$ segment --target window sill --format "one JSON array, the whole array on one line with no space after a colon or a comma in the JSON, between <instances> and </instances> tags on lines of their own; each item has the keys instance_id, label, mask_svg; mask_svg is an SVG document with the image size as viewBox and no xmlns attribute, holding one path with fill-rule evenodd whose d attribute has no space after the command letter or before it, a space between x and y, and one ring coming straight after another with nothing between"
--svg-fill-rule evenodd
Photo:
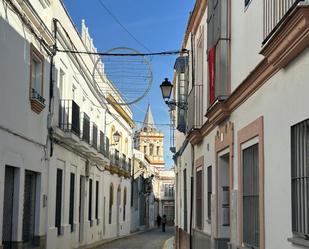
<instances>
[{"instance_id":1,"label":"window sill","mask_svg":"<svg viewBox=\"0 0 309 249\"><path fill-rule=\"evenodd\" d=\"M43 111L44 107L45 109L45 104L40 101L39 100L34 98L30 98L31 106L32 111L33 111L38 114Z\"/></svg>"},{"instance_id":2,"label":"window sill","mask_svg":"<svg viewBox=\"0 0 309 249\"><path fill-rule=\"evenodd\" d=\"M301 246L308 247L309 249L309 240L303 239L305 238L297 237L294 237L286 239L293 244Z\"/></svg>"}]
</instances>

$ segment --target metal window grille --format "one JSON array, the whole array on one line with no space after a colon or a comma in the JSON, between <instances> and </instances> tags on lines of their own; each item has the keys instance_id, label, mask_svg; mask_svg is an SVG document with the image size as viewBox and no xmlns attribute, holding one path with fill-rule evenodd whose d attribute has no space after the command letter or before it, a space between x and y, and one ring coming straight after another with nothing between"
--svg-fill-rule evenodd
<instances>
[{"instance_id":1,"label":"metal window grille","mask_svg":"<svg viewBox=\"0 0 309 249\"><path fill-rule=\"evenodd\" d=\"M89 197L88 212L88 220L90 221L90 225L92 224L91 219L92 221L92 179L89 179Z\"/></svg>"},{"instance_id":2,"label":"metal window grille","mask_svg":"<svg viewBox=\"0 0 309 249\"><path fill-rule=\"evenodd\" d=\"M184 214L184 230L187 231L187 171L185 168L183 172L184 184L184 206L183 210Z\"/></svg>"},{"instance_id":3,"label":"metal window grille","mask_svg":"<svg viewBox=\"0 0 309 249\"><path fill-rule=\"evenodd\" d=\"M63 172L61 169L57 169L56 184L56 199L55 218L55 227L57 227L57 232L59 236L61 233L61 222L62 204L62 190Z\"/></svg>"},{"instance_id":4,"label":"metal window grille","mask_svg":"<svg viewBox=\"0 0 309 249\"><path fill-rule=\"evenodd\" d=\"M71 227L71 232L73 232L74 213L74 203L75 187L75 175L76 174L72 173L70 175L70 190L69 211L69 223Z\"/></svg>"},{"instance_id":5,"label":"metal window grille","mask_svg":"<svg viewBox=\"0 0 309 249\"><path fill-rule=\"evenodd\" d=\"M196 172L196 228L200 229L201 231L202 227L202 220L203 222L202 211L203 207L202 206L202 201L203 177L203 172L204 171L200 170Z\"/></svg>"},{"instance_id":6,"label":"metal window grille","mask_svg":"<svg viewBox=\"0 0 309 249\"><path fill-rule=\"evenodd\" d=\"M95 214L95 219L98 219L98 215L99 201L99 181L96 181L96 199Z\"/></svg>"},{"instance_id":7,"label":"metal window grille","mask_svg":"<svg viewBox=\"0 0 309 249\"><path fill-rule=\"evenodd\" d=\"M306 238L309 238L309 175L309 119L296 125L291 128L291 172L292 204L292 230L295 234L303 236Z\"/></svg>"},{"instance_id":8,"label":"metal window grille","mask_svg":"<svg viewBox=\"0 0 309 249\"><path fill-rule=\"evenodd\" d=\"M207 169L207 212L208 220L211 221L211 202L212 186L212 166L209 166Z\"/></svg>"},{"instance_id":9,"label":"metal window grille","mask_svg":"<svg viewBox=\"0 0 309 249\"><path fill-rule=\"evenodd\" d=\"M259 247L259 189L258 158L258 144L256 144L244 150L243 151L243 212L243 240L244 244L250 247Z\"/></svg>"}]
</instances>

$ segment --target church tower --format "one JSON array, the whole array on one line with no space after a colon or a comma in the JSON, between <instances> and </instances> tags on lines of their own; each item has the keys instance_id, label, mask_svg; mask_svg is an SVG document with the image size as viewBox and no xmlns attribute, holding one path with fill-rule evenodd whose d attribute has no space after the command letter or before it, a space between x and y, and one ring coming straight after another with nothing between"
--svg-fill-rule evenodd
<instances>
[{"instance_id":1,"label":"church tower","mask_svg":"<svg viewBox=\"0 0 309 249\"><path fill-rule=\"evenodd\" d=\"M164 158L164 136L162 131L158 130L155 125L154 120L150 106L148 104L147 112L145 116L143 124L140 130L135 132L134 141L134 148L144 153L146 159L150 165L155 167L160 170L164 169L165 165Z\"/></svg>"}]
</instances>

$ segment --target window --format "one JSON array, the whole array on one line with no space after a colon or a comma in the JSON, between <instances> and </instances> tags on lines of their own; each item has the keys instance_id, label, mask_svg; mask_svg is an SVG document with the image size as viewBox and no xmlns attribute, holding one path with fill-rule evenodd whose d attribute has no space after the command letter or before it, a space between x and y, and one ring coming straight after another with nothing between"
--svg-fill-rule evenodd
<instances>
[{"instance_id":1,"label":"window","mask_svg":"<svg viewBox=\"0 0 309 249\"><path fill-rule=\"evenodd\" d=\"M157 146L156 155L158 155L159 157L160 151L160 146Z\"/></svg>"},{"instance_id":2,"label":"window","mask_svg":"<svg viewBox=\"0 0 309 249\"><path fill-rule=\"evenodd\" d=\"M203 197L202 199L203 193L203 173L202 169L198 169L198 170L196 173L196 228L197 228L201 230L202 229L203 215L203 210L202 212L203 206Z\"/></svg>"},{"instance_id":3,"label":"window","mask_svg":"<svg viewBox=\"0 0 309 249\"><path fill-rule=\"evenodd\" d=\"M172 184L164 184L164 196L167 197L173 197L174 195L174 185Z\"/></svg>"},{"instance_id":4,"label":"window","mask_svg":"<svg viewBox=\"0 0 309 249\"><path fill-rule=\"evenodd\" d=\"M39 94L41 97L43 94L43 59L41 54L32 46L31 55L31 66L30 64L31 71L31 88L35 90L37 94Z\"/></svg>"},{"instance_id":5,"label":"window","mask_svg":"<svg viewBox=\"0 0 309 249\"><path fill-rule=\"evenodd\" d=\"M96 198L95 202L96 200L95 213L95 219L99 220L98 219L98 214L99 200L99 181L96 181Z\"/></svg>"},{"instance_id":6,"label":"window","mask_svg":"<svg viewBox=\"0 0 309 249\"><path fill-rule=\"evenodd\" d=\"M127 188L124 188L123 204L123 221L125 221L126 217L126 210L127 196Z\"/></svg>"},{"instance_id":7,"label":"window","mask_svg":"<svg viewBox=\"0 0 309 249\"><path fill-rule=\"evenodd\" d=\"M34 112L39 113L44 109L45 105L45 100L43 97L43 57L37 49L32 45L31 44L30 61L30 96L31 108Z\"/></svg>"},{"instance_id":8,"label":"window","mask_svg":"<svg viewBox=\"0 0 309 249\"><path fill-rule=\"evenodd\" d=\"M72 173L70 175L70 192L69 209L69 223L71 227L71 232L73 232L74 226L73 228L74 218L74 202L75 186L75 175L76 174Z\"/></svg>"},{"instance_id":9,"label":"window","mask_svg":"<svg viewBox=\"0 0 309 249\"><path fill-rule=\"evenodd\" d=\"M184 183L184 187L183 192L184 190L184 209L183 207L184 215L184 230L187 231L187 171L185 168L183 172Z\"/></svg>"},{"instance_id":10,"label":"window","mask_svg":"<svg viewBox=\"0 0 309 249\"><path fill-rule=\"evenodd\" d=\"M309 159L309 119L292 127L291 132L291 184L292 192L291 190L292 198L292 230L294 234L299 235L305 237L309 237L309 204Z\"/></svg>"},{"instance_id":11,"label":"window","mask_svg":"<svg viewBox=\"0 0 309 249\"><path fill-rule=\"evenodd\" d=\"M92 219L92 179L89 179L89 197L88 201L89 199L88 210L88 219L90 222L90 226L92 226L92 221L91 223Z\"/></svg>"},{"instance_id":12,"label":"window","mask_svg":"<svg viewBox=\"0 0 309 249\"><path fill-rule=\"evenodd\" d=\"M62 190L63 172L61 169L57 169L56 182L56 199L55 218L55 226L57 229L57 234L60 235L61 235L61 222L62 204Z\"/></svg>"},{"instance_id":13,"label":"window","mask_svg":"<svg viewBox=\"0 0 309 249\"><path fill-rule=\"evenodd\" d=\"M111 184L110 187L109 203L109 224L113 223L112 222L112 214L113 198L113 184Z\"/></svg>"},{"instance_id":14,"label":"window","mask_svg":"<svg viewBox=\"0 0 309 249\"><path fill-rule=\"evenodd\" d=\"M150 144L150 150L149 154L152 155L154 154L154 145L152 144Z\"/></svg>"},{"instance_id":15,"label":"window","mask_svg":"<svg viewBox=\"0 0 309 249\"><path fill-rule=\"evenodd\" d=\"M148 153L147 152L147 146L144 146L144 154Z\"/></svg>"},{"instance_id":16,"label":"window","mask_svg":"<svg viewBox=\"0 0 309 249\"><path fill-rule=\"evenodd\" d=\"M258 162L258 144L256 144L244 150L243 151L243 188L243 241L246 246L253 247L259 247L259 185Z\"/></svg>"},{"instance_id":17,"label":"window","mask_svg":"<svg viewBox=\"0 0 309 249\"><path fill-rule=\"evenodd\" d=\"M207 169L207 212L208 220L211 221L211 203L212 187L212 166L209 166Z\"/></svg>"}]
</instances>

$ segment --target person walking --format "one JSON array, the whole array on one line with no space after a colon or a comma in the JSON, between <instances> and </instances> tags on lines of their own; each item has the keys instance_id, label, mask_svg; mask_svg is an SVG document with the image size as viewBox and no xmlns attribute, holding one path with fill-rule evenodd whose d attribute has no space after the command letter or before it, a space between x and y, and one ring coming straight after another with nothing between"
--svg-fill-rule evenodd
<instances>
[{"instance_id":1,"label":"person walking","mask_svg":"<svg viewBox=\"0 0 309 249\"><path fill-rule=\"evenodd\" d=\"M166 221L167 222L166 216L164 213L161 223L162 221L162 232L165 232Z\"/></svg>"},{"instance_id":2,"label":"person walking","mask_svg":"<svg viewBox=\"0 0 309 249\"><path fill-rule=\"evenodd\" d=\"M162 219L160 215L158 213L157 218L157 225L159 229L161 225L161 219Z\"/></svg>"}]
</instances>

